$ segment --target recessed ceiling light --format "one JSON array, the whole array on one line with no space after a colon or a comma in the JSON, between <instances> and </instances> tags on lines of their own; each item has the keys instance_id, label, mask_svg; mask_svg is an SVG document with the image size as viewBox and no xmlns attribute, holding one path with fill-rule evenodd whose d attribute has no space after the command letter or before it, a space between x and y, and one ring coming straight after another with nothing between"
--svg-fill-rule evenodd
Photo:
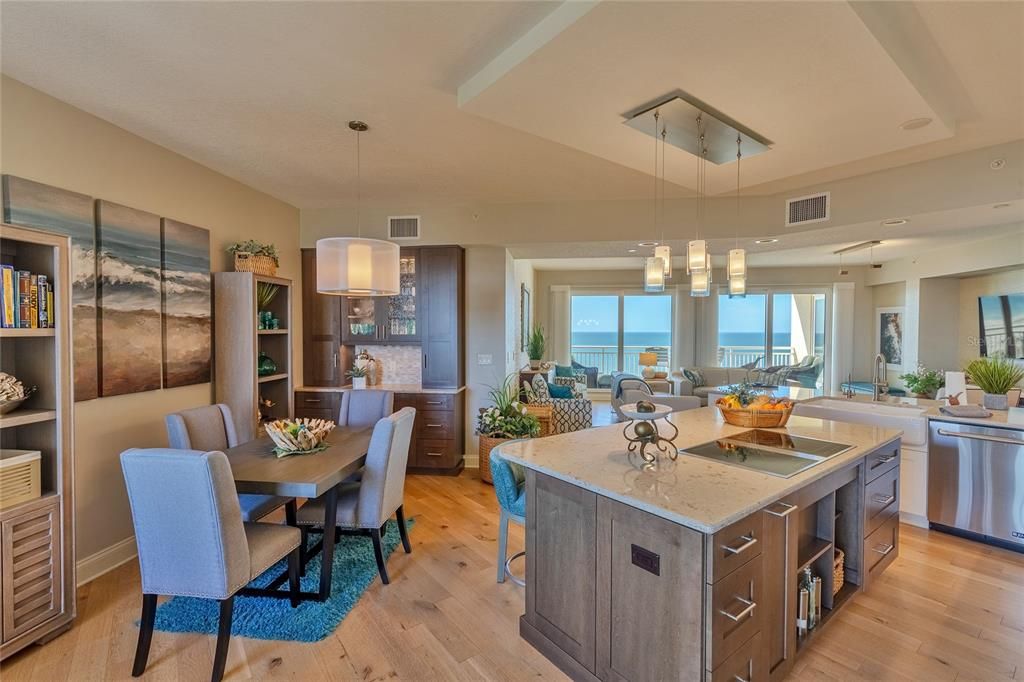
<instances>
[{"instance_id":1,"label":"recessed ceiling light","mask_svg":"<svg viewBox=\"0 0 1024 682\"><path fill-rule=\"evenodd\" d=\"M898 218L893 219L888 219L881 222L881 225L889 227L899 226L907 224L909 221L906 219Z\"/></svg>"},{"instance_id":2,"label":"recessed ceiling light","mask_svg":"<svg viewBox=\"0 0 1024 682\"><path fill-rule=\"evenodd\" d=\"M643 247L654 247L659 245L659 243L655 241L644 241L646 242L641 242L637 244L638 246Z\"/></svg>"},{"instance_id":3,"label":"recessed ceiling light","mask_svg":"<svg viewBox=\"0 0 1024 682\"><path fill-rule=\"evenodd\" d=\"M766 244L777 243L779 240L775 238L767 238L763 239L754 240L756 244Z\"/></svg>"},{"instance_id":4,"label":"recessed ceiling light","mask_svg":"<svg viewBox=\"0 0 1024 682\"><path fill-rule=\"evenodd\" d=\"M637 249L628 249L628 253L636 253L637 251Z\"/></svg>"},{"instance_id":5,"label":"recessed ceiling light","mask_svg":"<svg viewBox=\"0 0 1024 682\"><path fill-rule=\"evenodd\" d=\"M1007 202L1003 202L1005 203L998 203L993 206L993 208L998 209L1009 207L1011 206L1011 203Z\"/></svg>"},{"instance_id":6,"label":"recessed ceiling light","mask_svg":"<svg viewBox=\"0 0 1024 682\"><path fill-rule=\"evenodd\" d=\"M928 117L923 117L919 118L916 118L906 121L899 126L901 129L907 131L920 129L930 124L933 119Z\"/></svg>"}]
</instances>

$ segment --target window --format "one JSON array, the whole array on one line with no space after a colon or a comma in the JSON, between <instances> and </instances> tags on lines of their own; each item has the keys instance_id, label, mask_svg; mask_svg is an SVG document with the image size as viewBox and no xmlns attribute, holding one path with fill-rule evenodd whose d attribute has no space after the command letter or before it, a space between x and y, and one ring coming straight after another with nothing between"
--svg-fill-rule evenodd
<instances>
[{"instance_id":1,"label":"window","mask_svg":"<svg viewBox=\"0 0 1024 682\"><path fill-rule=\"evenodd\" d=\"M751 292L744 298L731 298L726 294L718 294L718 342L717 355L719 367L790 367L789 383L822 388L826 362L827 295L825 291L784 291L768 290L761 292Z\"/></svg>"},{"instance_id":2,"label":"window","mask_svg":"<svg viewBox=\"0 0 1024 682\"><path fill-rule=\"evenodd\" d=\"M599 375L620 371L641 375L640 354L644 352L655 353L658 363L655 369L667 370L671 367L673 303L671 294L648 295L618 292L614 293L573 294L571 298L571 354L574 361L586 367L597 367Z\"/></svg>"}]
</instances>

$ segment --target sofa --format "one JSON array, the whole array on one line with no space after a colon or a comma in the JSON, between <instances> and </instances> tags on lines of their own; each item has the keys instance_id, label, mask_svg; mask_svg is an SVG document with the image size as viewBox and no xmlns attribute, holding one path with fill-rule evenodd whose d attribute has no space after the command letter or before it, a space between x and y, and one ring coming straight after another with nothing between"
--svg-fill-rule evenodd
<instances>
[{"instance_id":1,"label":"sofa","mask_svg":"<svg viewBox=\"0 0 1024 682\"><path fill-rule=\"evenodd\" d=\"M591 401L582 395L578 390L579 384L571 386L573 398L554 398L550 395L548 383L542 375L535 374L530 383L523 382L523 388L528 404L537 405L547 405L552 408L551 421L551 429L553 434L565 433L590 428L593 423L593 409Z\"/></svg>"},{"instance_id":2,"label":"sofa","mask_svg":"<svg viewBox=\"0 0 1024 682\"><path fill-rule=\"evenodd\" d=\"M683 370L674 371L671 375L671 379L674 385L674 395L679 396L695 396L701 399L701 405L707 405L709 392L716 387L735 384L745 380L756 381L755 370L750 370L740 367L698 367L700 368L685 368L692 373L696 370L703 377L703 381L697 385L685 375Z\"/></svg>"}]
</instances>

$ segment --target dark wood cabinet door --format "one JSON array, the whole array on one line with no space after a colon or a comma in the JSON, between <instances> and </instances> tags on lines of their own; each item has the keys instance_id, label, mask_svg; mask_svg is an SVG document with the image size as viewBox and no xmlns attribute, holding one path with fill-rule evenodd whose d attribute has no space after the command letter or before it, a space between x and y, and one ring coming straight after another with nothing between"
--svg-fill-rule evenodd
<instances>
[{"instance_id":1,"label":"dark wood cabinet door","mask_svg":"<svg viewBox=\"0 0 1024 682\"><path fill-rule=\"evenodd\" d=\"M427 387L457 387L463 384L463 360L464 352L463 325L463 301L464 251L460 246L422 247L419 251L420 286L423 292L421 303L422 309L422 386Z\"/></svg>"},{"instance_id":2,"label":"dark wood cabinet door","mask_svg":"<svg viewBox=\"0 0 1024 682\"><path fill-rule=\"evenodd\" d=\"M343 370L340 356L341 336L341 311L342 297L318 294L316 288L316 249L302 249L303 315L303 383L310 386L342 386Z\"/></svg>"},{"instance_id":3,"label":"dark wood cabinet door","mask_svg":"<svg viewBox=\"0 0 1024 682\"><path fill-rule=\"evenodd\" d=\"M764 631L761 642L767 654L767 664L771 680L782 680L792 667L796 652L796 604L799 521L798 507L790 500L784 500L768 506L762 513L764 526L762 554L763 560L764 589L761 594L763 602L763 624Z\"/></svg>"},{"instance_id":4,"label":"dark wood cabinet door","mask_svg":"<svg viewBox=\"0 0 1024 682\"><path fill-rule=\"evenodd\" d=\"M386 311L388 299L383 297L367 297L341 297L342 335L343 343L347 345L362 344L383 344L385 340L385 328L386 314L381 311Z\"/></svg>"}]
</instances>

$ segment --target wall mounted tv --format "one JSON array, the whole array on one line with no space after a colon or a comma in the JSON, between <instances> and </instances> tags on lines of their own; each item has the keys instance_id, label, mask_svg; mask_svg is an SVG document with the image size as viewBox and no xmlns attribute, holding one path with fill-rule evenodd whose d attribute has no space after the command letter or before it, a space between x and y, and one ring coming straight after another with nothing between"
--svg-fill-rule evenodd
<instances>
[{"instance_id":1,"label":"wall mounted tv","mask_svg":"<svg viewBox=\"0 0 1024 682\"><path fill-rule=\"evenodd\" d=\"M1009 358L1024 359L1024 293L1007 294L979 297L980 349L980 356L1003 355Z\"/></svg>"}]
</instances>

